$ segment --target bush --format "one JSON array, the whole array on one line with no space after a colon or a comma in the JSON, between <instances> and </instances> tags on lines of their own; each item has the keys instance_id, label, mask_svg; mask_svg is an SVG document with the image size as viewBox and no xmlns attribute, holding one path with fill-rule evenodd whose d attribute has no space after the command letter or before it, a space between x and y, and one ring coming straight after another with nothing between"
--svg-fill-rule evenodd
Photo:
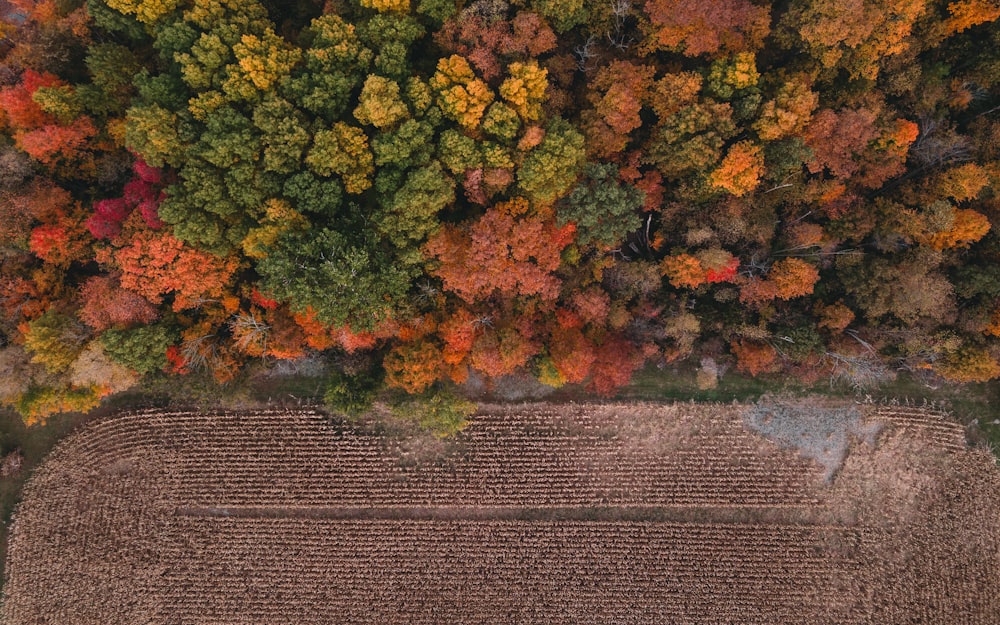
<instances>
[{"instance_id":1,"label":"bush","mask_svg":"<svg viewBox=\"0 0 1000 625\"><path fill-rule=\"evenodd\" d=\"M382 382L379 376L371 373L364 373L353 375L341 372L334 372L328 380L323 398L324 403L330 411L341 413L347 416L358 416L371 410L378 392L382 386Z\"/></svg>"},{"instance_id":2,"label":"bush","mask_svg":"<svg viewBox=\"0 0 1000 625\"><path fill-rule=\"evenodd\" d=\"M413 396L399 403L391 409L395 416L414 421L438 437L443 438L453 436L466 427L469 422L468 418L476 411L477 407L474 403L457 396L450 391L440 390L432 390L418 396Z\"/></svg>"}]
</instances>

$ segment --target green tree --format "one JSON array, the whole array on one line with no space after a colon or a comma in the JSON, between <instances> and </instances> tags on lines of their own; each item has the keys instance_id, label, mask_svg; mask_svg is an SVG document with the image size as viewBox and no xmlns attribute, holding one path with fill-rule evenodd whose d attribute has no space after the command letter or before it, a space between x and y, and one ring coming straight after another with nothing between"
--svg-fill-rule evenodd
<instances>
[{"instance_id":1,"label":"green tree","mask_svg":"<svg viewBox=\"0 0 1000 625\"><path fill-rule=\"evenodd\" d=\"M418 248L439 225L437 214L455 200L454 183L445 173L439 161L432 161L429 165L412 171L408 174L404 183L391 198L387 198L375 215L376 226L380 234L395 246L403 262L417 264L420 260Z\"/></svg>"},{"instance_id":2,"label":"green tree","mask_svg":"<svg viewBox=\"0 0 1000 625\"><path fill-rule=\"evenodd\" d=\"M372 140L372 147L374 154L374 161L376 166L388 166L401 169L424 166L428 164L433 154L434 146L434 129L427 121L410 119L404 122L391 132L379 133Z\"/></svg>"},{"instance_id":3,"label":"green tree","mask_svg":"<svg viewBox=\"0 0 1000 625\"><path fill-rule=\"evenodd\" d=\"M517 174L519 186L532 201L544 204L550 203L566 193L576 181L585 163L586 154L583 135L570 124L560 118L556 118L548 123L545 137L540 145L527 156Z\"/></svg>"},{"instance_id":4,"label":"green tree","mask_svg":"<svg viewBox=\"0 0 1000 625\"><path fill-rule=\"evenodd\" d=\"M300 170L304 152L311 138L307 130L308 120L288 101L271 94L255 107L253 114L253 125L262 134L261 141L263 149L263 162L264 170L284 174L294 174Z\"/></svg>"},{"instance_id":5,"label":"green tree","mask_svg":"<svg viewBox=\"0 0 1000 625\"><path fill-rule=\"evenodd\" d=\"M110 329L100 335L100 341L105 353L112 360L142 375L162 370L167 366L166 350L180 340L180 333L172 323L165 321L160 323L128 329Z\"/></svg>"},{"instance_id":6,"label":"green tree","mask_svg":"<svg viewBox=\"0 0 1000 625\"><path fill-rule=\"evenodd\" d=\"M380 322L393 316L405 299L410 285L410 275L370 241L351 241L345 235L326 228L314 228L306 232L287 232L278 241L268 256L258 263L257 270L262 277L262 286L276 299L289 302L293 310L302 313L311 308L320 322L342 325L348 323L357 330L369 331Z\"/></svg>"},{"instance_id":7,"label":"green tree","mask_svg":"<svg viewBox=\"0 0 1000 625\"><path fill-rule=\"evenodd\" d=\"M468 425L469 419L475 412L477 405L446 390L431 390L422 394L408 399L393 406L392 410L393 414L406 419L413 420L439 438L446 438L455 435Z\"/></svg>"},{"instance_id":8,"label":"green tree","mask_svg":"<svg viewBox=\"0 0 1000 625\"><path fill-rule=\"evenodd\" d=\"M612 164L588 164L584 170L585 178L560 204L557 214L559 226L571 223L576 224L577 240L581 245L594 245L600 248L610 248L621 242L627 234L639 228L642 222L638 212L645 201L645 193L631 185L622 183L618 177L618 167Z\"/></svg>"},{"instance_id":9,"label":"green tree","mask_svg":"<svg viewBox=\"0 0 1000 625\"><path fill-rule=\"evenodd\" d=\"M371 186L371 177L374 171L373 156L368 144L368 139L362 130L338 121L331 129L318 131L314 136L314 143L305 160L306 165L315 173L322 176L340 175L347 193L360 194Z\"/></svg>"},{"instance_id":10,"label":"green tree","mask_svg":"<svg viewBox=\"0 0 1000 625\"><path fill-rule=\"evenodd\" d=\"M179 166L183 160L184 147L178 132L178 116L168 109L156 104L134 106L128 110L126 121L126 146L140 155L145 162L155 167L161 167L165 165Z\"/></svg>"},{"instance_id":11,"label":"green tree","mask_svg":"<svg viewBox=\"0 0 1000 625\"><path fill-rule=\"evenodd\" d=\"M346 111L352 92L368 72L373 59L373 52L363 45L357 34L355 26L332 14L315 18L301 36L301 41L304 45L303 63L282 86L289 99L304 109L319 116L329 123L340 119Z\"/></svg>"}]
</instances>

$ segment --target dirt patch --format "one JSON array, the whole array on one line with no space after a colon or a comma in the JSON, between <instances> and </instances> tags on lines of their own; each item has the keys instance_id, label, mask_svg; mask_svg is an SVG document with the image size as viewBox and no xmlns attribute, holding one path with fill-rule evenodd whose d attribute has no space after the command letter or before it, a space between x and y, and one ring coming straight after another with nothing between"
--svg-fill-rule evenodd
<instances>
[{"instance_id":1,"label":"dirt patch","mask_svg":"<svg viewBox=\"0 0 1000 625\"><path fill-rule=\"evenodd\" d=\"M824 479L829 483L840 468L853 444L862 443L874 448L878 435L885 425L879 421L865 421L860 408L856 405L844 402L833 402L818 398L796 399L778 399L765 397L745 410L743 417L744 425L750 430L785 448L796 450L801 455L818 463L824 469Z\"/></svg>"}]
</instances>

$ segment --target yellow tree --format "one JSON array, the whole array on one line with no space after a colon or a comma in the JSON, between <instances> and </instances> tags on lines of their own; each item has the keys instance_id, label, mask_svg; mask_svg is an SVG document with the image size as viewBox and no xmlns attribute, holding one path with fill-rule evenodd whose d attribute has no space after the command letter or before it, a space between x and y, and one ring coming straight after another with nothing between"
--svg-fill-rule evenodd
<instances>
[{"instance_id":1,"label":"yellow tree","mask_svg":"<svg viewBox=\"0 0 1000 625\"><path fill-rule=\"evenodd\" d=\"M359 99L359 105L354 111L355 118L363 124L369 124L379 128L389 127L409 117L409 111L401 98L399 85L395 81L376 75L369 75L364 84Z\"/></svg>"},{"instance_id":2,"label":"yellow tree","mask_svg":"<svg viewBox=\"0 0 1000 625\"><path fill-rule=\"evenodd\" d=\"M183 4L182 0L106 0L107 6L121 13L128 15L134 15L137 21L147 24L153 24Z\"/></svg>"},{"instance_id":3,"label":"yellow tree","mask_svg":"<svg viewBox=\"0 0 1000 625\"><path fill-rule=\"evenodd\" d=\"M430 80L430 85L437 94L437 102L444 114L467 129L476 129L487 107L493 100L493 94L487 84L476 77L467 60L460 56L452 55L451 57L440 59L437 66L437 70Z\"/></svg>"},{"instance_id":4,"label":"yellow tree","mask_svg":"<svg viewBox=\"0 0 1000 625\"><path fill-rule=\"evenodd\" d=\"M811 90L806 77L802 76L783 83L773 98L764 103L754 128L763 141L772 141L801 134L810 120L819 103L819 94Z\"/></svg>"},{"instance_id":5,"label":"yellow tree","mask_svg":"<svg viewBox=\"0 0 1000 625\"><path fill-rule=\"evenodd\" d=\"M362 7L373 9L380 12L407 13L410 8L410 0L359 0Z\"/></svg>"},{"instance_id":6,"label":"yellow tree","mask_svg":"<svg viewBox=\"0 0 1000 625\"><path fill-rule=\"evenodd\" d=\"M238 43L232 47L237 62L228 66L228 77L222 87L223 91L229 96L249 100L274 89L281 80L290 75L292 68L301 60L301 51L291 46L268 27L261 37L251 34L244 34Z\"/></svg>"},{"instance_id":7,"label":"yellow tree","mask_svg":"<svg viewBox=\"0 0 1000 625\"><path fill-rule=\"evenodd\" d=\"M500 86L499 91L502 98L510 103L524 121L528 122L540 120L542 111L542 105L545 100L545 92L548 85L547 78L547 70L539 67L536 61L532 59L526 63L514 62L509 67L509 76Z\"/></svg>"}]
</instances>

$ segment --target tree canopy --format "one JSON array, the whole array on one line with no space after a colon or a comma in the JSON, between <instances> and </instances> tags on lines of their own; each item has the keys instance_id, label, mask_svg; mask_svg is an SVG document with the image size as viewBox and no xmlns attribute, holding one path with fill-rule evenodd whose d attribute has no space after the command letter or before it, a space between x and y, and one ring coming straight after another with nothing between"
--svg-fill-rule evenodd
<instances>
[{"instance_id":1,"label":"tree canopy","mask_svg":"<svg viewBox=\"0 0 1000 625\"><path fill-rule=\"evenodd\" d=\"M859 357L921 376L960 383L1000 378L1000 193L1000 9L986 1L648 0L643 2L386 0L260 2L251 0L26 0L0 4L0 337L22 390L3 396L37 420L49 410L88 406L146 376L207 373L224 382L246 367L322 354L337 362L364 352L371 379L417 394L438 382L525 374L551 386L578 384L610 396L643 364L707 358L751 375L784 374L812 381Z\"/></svg>"}]
</instances>

